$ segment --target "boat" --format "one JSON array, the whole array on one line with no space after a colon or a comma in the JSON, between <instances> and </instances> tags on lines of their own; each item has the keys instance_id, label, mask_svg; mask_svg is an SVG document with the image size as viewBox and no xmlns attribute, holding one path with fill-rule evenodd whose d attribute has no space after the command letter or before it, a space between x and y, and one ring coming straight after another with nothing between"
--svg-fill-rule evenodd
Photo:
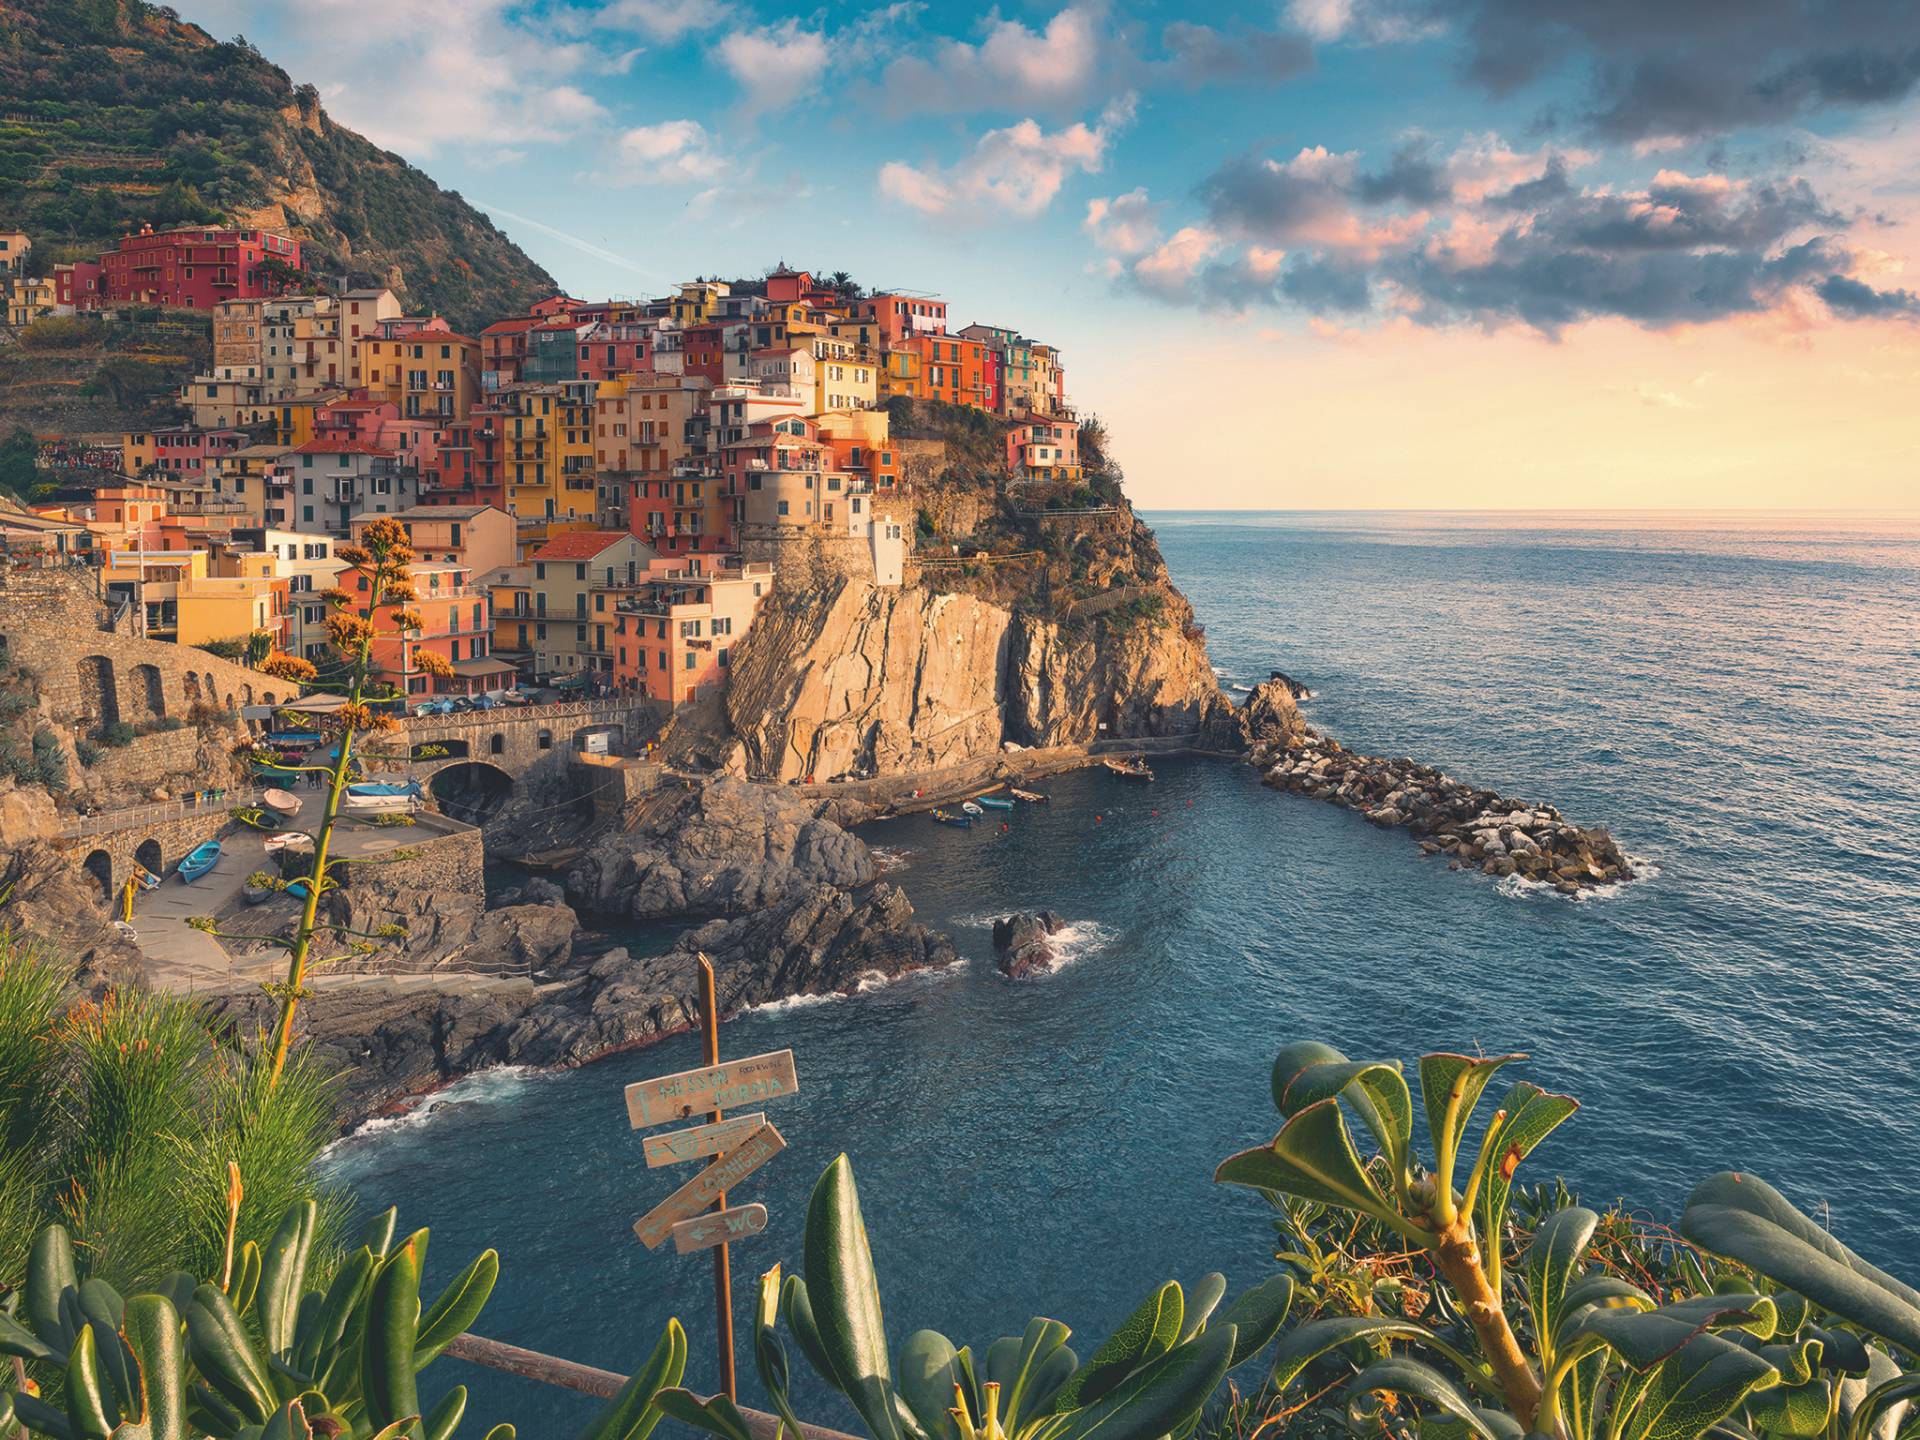
<instances>
[{"instance_id":1,"label":"boat","mask_svg":"<svg viewBox=\"0 0 1920 1440\"><path fill-rule=\"evenodd\" d=\"M192 883L213 869L221 856L222 848L218 840L209 840L197 846L182 859L178 867L178 875L183 882Z\"/></svg>"},{"instance_id":2,"label":"boat","mask_svg":"<svg viewBox=\"0 0 1920 1440\"><path fill-rule=\"evenodd\" d=\"M1013 800L1002 797L982 795L976 798L979 805L985 807L1003 811L1010 811L1015 808Z\"/></svg>"},{"instance_id":3,"label":"boat","mask_svg":"<svg viewBox=\"0 0 1920 1440\"><path fill-rule=\"evenodd\" d=\"M283 816L291 816L299 813L303 803L301 798L284 789L270 788L263 793L263 802L266 807Z\"/></svg>"},{"instance_id":4,"label":"boat","mask_svg":"<svg viewBox=\"0 0 1920 1440\"><path fill-rule=\"evenodd\" d=\"M971 818L964 815L959 815L943 809L936 809L931 812L931 817L938 823L964 828L970 828L973 822Z\"/></svg>"},{"instance_id":5,"label":"boat","mask_svg":"<svg viewBox=\"0 0 1920 1440\"><path fill-rule=\"evenodd\" d=\"M289 850L310 849L313 843L312 837L303 832L287 831L271 835L263 843L264 850L270 855Z\"/></svg>"},{"instance_id":6,"label":"boat","mask_svg":"<svg viewBox=\"0 0 1920 1440\"><path fill-rule=\"evenodd\" d=\"M414 810L419 804L424 793L417 781L400 782L368 782L348 786L342 800L343 807L352 813L363 814L393 813Z\"/></svg>"},{"instance_id":7,"label":"boat","mask_svg":"<svg viewBox=\"0 0 1920 1440\"><path fill-rule=\"evenodd\" d=\"M1009 792L1014 800L1028 804L1050 804L1050 798L1047 794L1018 788L1011 788Z\"/></svg>"},{"instance_id":8,"label":"boat","mask_svg":"<svg viewBox=\"0 0 1920 1440\"><path fill-rule=\"evenodd\" d=\"M1155 776L1143 757L1134 756L1123 759L1108 759L1103 761L1105 768L1123 778L1152 782Z\"/></svg>"},{"instance_id":9,"label":"boat","mask_svg":"<svg viewBox=\"0 0 1920 1440\"><path fill-rule=\"evenodd\" d=\"M984 817L984 811L980 805L971 800L962 801L961 809L964 813L975 818Z\"/></svg>"}]
</instances>

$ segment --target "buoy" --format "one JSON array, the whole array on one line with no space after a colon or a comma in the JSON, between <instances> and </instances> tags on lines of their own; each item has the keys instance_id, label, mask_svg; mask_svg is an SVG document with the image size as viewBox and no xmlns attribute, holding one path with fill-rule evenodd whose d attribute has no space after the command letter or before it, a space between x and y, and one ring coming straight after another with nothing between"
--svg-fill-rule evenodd
<instances>
[{"instance_id":1,"label":"buoy","mask_svg":"<svg viewBox=\"0 0 1920 1440\"><path fill-rule=\"evenodd\" d=\"M1102 819L1101 815L1096 815L1094 818L1096 824L1101 823Z\"/></svg>"}]
</instances>

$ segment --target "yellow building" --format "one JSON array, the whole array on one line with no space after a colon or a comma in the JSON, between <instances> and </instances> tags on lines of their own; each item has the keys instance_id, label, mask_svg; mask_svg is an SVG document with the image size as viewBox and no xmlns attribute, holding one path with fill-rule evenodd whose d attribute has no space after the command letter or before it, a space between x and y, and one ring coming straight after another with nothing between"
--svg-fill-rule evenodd
<instances>
[{"instance_id":1,"label":"yellow building","mask_svg":"<svg viewBox=\"0 0 1920 1440\"><path fill-rule=\"evenodd\" d=\"M254 630L268 630L278 647L286 644L288 619L288 582L273 573L273 558L264 554L235 557L248 563L239 567L247 573L216 576L197 575L186 578L177 586L175 643L192 646L214 640L248 636Z\"/></svg>"},{"instance_id":2,"label":"yellow building","mask_svg":"<svg viewBox=\"0 0 1920 1440\"><path fill-rule=\"evenodd\" d=\"M53 313L56 302L56 288L52 278L18 280L13 285L7 311L8 323L15 328L23 328L42 316Z\"/></svg>"},{"instance_id":3,"label":"yellow building","mask_svg":"<svg viewBox=\"0 0 1920 1440\"><path fill-rule=\"evenodd\" d=\"M888 348L883 350L878 371L878 390L881 400L897 395L916 399L925 395L922 358L918 350Z\"/></svg>"},{"instance_id":4,"label":"yellow building","mask_svg":"<svg viewBox=\"0 0 1920 1440\"><path fill-rule=\"evenodd\" d=\"M480 342L443 328L401 328L409 322L392 320L382 327L382 332L360 340L359 361L360 384L370 398L395 404L403 418L435 418L448 425L465 423L478 391Z\"/></svg>"},{"instance_id":5,"label":"yellow building","mask_svg":"<svg viewBox=\"0 0 1920 1440\"><path fill-rule=\"evenodd\" d=\"M813 413L873 408L879 400L879 375L872 360L856 342L817 332L793 334L792 347L809 351L815 359Z\"/></svg>"},{"instance_id":6,"label":"yellow building","mask_svg":"<svg viewBox=\"0 0 1920 1440\"><path fill-rule=\"evenodd\" d=\"M718 313L722 303L730 293L730 287L726 283L705 281L681 284L671 302L671 315L675 322L682 327L706 323Z\"/></svg>"}]
</instances>

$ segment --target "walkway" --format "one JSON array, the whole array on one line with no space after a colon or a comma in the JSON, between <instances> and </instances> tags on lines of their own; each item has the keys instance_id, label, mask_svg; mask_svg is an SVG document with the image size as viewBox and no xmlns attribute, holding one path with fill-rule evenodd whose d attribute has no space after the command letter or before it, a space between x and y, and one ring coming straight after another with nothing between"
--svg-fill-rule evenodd
<instances>
[{"instance_id":1,"label":"walkway","mask_svg":"<svg viewBox=\"0 0 1920 1440\"><path fill-rule=\"evenodd\" d=\"M260 791L222 791L219 800L209 799L204 791L196 798L157 802L83 816L66 825L59 833L64 837L83 837L116 833L124 830L143 829L177 820L187 816L260 803Z\"/></svg>"}]
</instances>

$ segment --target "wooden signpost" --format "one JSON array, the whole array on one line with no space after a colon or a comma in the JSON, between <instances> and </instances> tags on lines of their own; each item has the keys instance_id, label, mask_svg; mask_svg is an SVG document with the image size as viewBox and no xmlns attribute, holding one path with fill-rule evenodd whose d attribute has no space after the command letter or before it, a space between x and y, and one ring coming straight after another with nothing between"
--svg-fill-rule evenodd
<instances>
[{"instance_id":1,"label":"wooden signpost","mask_svg":"<svg viewBox=\"0 0 1920 1440\"><path fill-rule=\"evenodd\" d=\"M625 1101L631 1127L637 1129L701 1116L703 1123L643 1139L643 1152L649 1169L714 1156L703 1169L635 1222L635 1234L651 1250L672 1239L678 1254L709 1248L714 1256L715 1302L723 1394L736 1400L729 1243L760 1234L769 1222L766 1206L756 1203L728 1209L725 1192L750 1176L786 1147L780 1133L759 1112L725 1118L726 1108L763 1104L795 1093L799 1085L790 1049L721 1063L718 1044L719 1020L712 963L701 953L702 1019L706 1064L700 1069L675 1073L625 1087Z\"/></svg>"}]
</instances>

